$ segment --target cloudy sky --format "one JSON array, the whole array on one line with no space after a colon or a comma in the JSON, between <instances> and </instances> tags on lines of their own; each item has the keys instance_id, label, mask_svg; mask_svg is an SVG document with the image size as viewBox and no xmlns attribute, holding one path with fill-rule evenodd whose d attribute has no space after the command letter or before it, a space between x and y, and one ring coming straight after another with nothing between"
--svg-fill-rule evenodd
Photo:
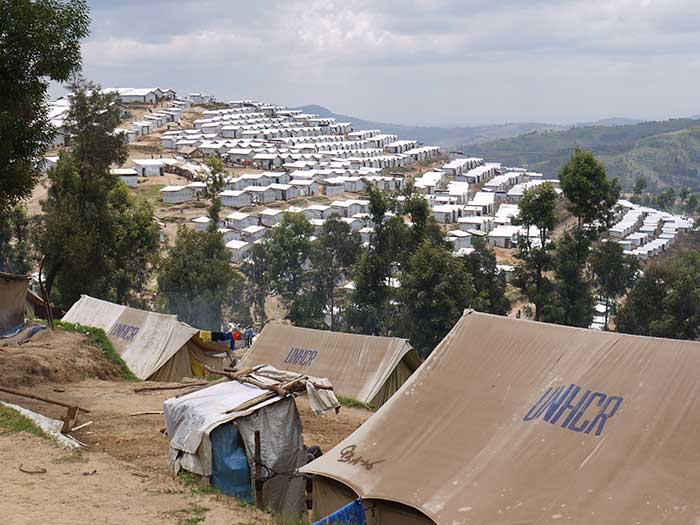
<instances>
[{"instance_id":1,"label":"cloudy sky","mask_svg":"<svg viewBox=\"0 0 700 525\"><path fill-rule=\"evenodd\" d=\"M250 98L292 106L317 103L337 112L376 120L412 124L457 124L532 121L567 123L617 116L655 119L700 114L700 1L694 0L190 0L90 0L93 33L83 46L85 76L107 87L171 87L180 92L207 91L224 100Z\"/></svg>"}]
</instances>

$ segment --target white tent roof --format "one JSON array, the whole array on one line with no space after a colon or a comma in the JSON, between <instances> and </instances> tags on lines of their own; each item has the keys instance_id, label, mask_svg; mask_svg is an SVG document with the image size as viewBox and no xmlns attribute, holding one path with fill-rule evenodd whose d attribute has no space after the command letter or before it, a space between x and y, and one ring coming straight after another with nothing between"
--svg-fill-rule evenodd
<instances>
[{"instance_id":1,"label":"white tent roof","mask_svg":"<svg viewBox=\"0 0 700 525\"><path fill-rule=\"evenodd\" d=\"M103 329L129 368L139 379L146 380L156 372L166 363L196 334L198 330L178 320L176 316L135 309L83 295L70 309L63 318L64 321Z\"/></svg>"}]
</instances>

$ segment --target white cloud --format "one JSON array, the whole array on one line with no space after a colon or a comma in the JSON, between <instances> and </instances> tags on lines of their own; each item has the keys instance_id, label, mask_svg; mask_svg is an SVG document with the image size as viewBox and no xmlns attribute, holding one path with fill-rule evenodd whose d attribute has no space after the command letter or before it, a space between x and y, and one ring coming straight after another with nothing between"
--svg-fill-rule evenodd
<instances>
[{"instance_id":1,"label":"white cloud","mask_svg":"<svg viewBox=\"0 0 700 525\"><path fill-rule=\"evenodd\" d=\"M251 96L283 103L318 103L366 117L405 122L535 120L583 120L615 115L650 117L699 112L691 89L700 79L696 50L700 45L700 2L688 0L506 0L495 2L488 0L273 0L258 2L207 1L116 3L93 1L93 36L83 45L86 72L104 85L171 85L177 88L207 90L224 97Z\"/></svg>"}]
</instances>

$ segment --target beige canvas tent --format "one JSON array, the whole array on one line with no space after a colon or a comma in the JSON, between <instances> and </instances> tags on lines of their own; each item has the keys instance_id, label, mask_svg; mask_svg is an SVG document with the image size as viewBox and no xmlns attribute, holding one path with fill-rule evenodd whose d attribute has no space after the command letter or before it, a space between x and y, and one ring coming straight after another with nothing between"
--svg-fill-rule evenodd
<instances>
[{"instance_id":1,"label":"beige canvas tent","mask_svg":"<svg viewBox=\"0 0 700 525\"><path fill-rule=\"evenodd\" d=\"M277 323L269 323L262 331L251 348L241 360L241 367L268 364L276 368L330 379L337 394L346 397L375 406L381 406L408 378L419 365L420 361L416 352L405 339L359 335L295 327Z\"/></svg>"},{"instance_id":2,"label":"beige canvas tent","mask_svg":"<svg viewBox=\"0 0 700 525\"><path fill-rule=\"evenodd\" d=\"M64 316L63 321L103 329L129 368L139 379L157 381L179 381L182 377L203 376L202 365L206 364L214 368L222 368L224 358L220 354L226 350L214 345L207 345L197 338L198 330L178 320L176 316L141 310L112 303L106 301L83 295Z\"/></svg>"},{"instance_id":3,"label":"beige canvas tent","mask_svg":"<svg viewBox=\"0 0 700 525\"><path fill-rule=\"evenodd\" d=\"M26 276L19 275L0 272L0 336L10 336L14 335L24 327L26 296L30 278Z\"/></svg>"},{"instance_id":4,"label":"beige canvas tent","mask_svg":"<svg viewBox=\"0 0 700 525\"><path fill-rule=\"evenodd\" d=\"M314 503L316 515L327 515L359 495L368 511L369 524L526 524L565 523L588 524L654 523L675 524L700 523L700 343L599 332L467 312L424 364L376 414L330 452L299 470L314 475Z\"/></svg>"}]
</instances>

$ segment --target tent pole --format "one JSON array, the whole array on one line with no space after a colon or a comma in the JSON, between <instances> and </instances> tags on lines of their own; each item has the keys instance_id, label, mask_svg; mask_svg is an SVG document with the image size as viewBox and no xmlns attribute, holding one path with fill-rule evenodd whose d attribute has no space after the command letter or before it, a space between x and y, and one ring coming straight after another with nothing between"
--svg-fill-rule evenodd
<instances>
[{"instance_id":1,"label":"tent pole","mask_svg":"<svg viewBox=\"0 0 700 525\"><path fill-rule=\"evenodd\" d=\"M255 457L255 501L257 508L263 508L262 493L262 485L263 487L262 473L261 444L260 431L255 431L254 437L255 449L254 453Z\"/></svg>"}]
</instances>

